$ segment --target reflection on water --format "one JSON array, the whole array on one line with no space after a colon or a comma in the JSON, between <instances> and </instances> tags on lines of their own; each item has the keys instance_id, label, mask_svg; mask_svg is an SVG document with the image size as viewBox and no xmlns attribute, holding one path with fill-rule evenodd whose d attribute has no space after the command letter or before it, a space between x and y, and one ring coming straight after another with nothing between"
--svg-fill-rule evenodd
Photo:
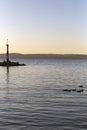
<instances>
[{"instance_id":1,"label":"reflection on water","mask_svg":"<svg viewBox=\"0 0 87 130\"><path fill-rule=\"evenodd\" d=\"M86 130L87 128L87 74L87 61L82 60L84 61L60 60L34 60L36 61L31 60L26 62L29 64L27 66L15 67L0 68L1 75L0 76L0 129L3 130L45 130L43 129L52 130L80 130L78 129ZM84 88L84 92L82 93L70 92L67 93L63 91L62 90L66 88L70 89L71 88L77 88L79 84L83 84Z\"/></svg>"},{"instance_id":2,"label":"reflection on water","mask_svg":"<svg viewBox=\"0 0 87 130\"><path fill-rule=\"evenodd\" d=\"M7 67L6 68L6 79L7 87L8 89L9 81L9 69L11 68Z\"/></svg>"},{"instance_id":3,"label":"reflection on water","mask_svg":"<svg viewBox=\"0 0 87 130\"><path fill-rule=\"evenodd\" d=\"M6 92L5 99L6 97L6 103L8 98L8 101L9 99L8 95L9 97L9 67L6 67L6 88L4 88Z\"/></svg>"}]
</instances>

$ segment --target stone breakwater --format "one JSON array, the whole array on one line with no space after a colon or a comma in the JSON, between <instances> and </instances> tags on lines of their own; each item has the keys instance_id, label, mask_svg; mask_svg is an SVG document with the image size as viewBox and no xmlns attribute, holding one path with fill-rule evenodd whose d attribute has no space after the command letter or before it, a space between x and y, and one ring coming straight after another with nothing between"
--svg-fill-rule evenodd
<instances>
[{"instance_id":1,"label":"stone breakwater","mask_svg":"<svg viewBox=\"0 0 87 130\"><path fill-rule=\"evenodd\" d=\"M2 61L4 62L0 62L0 66L25 66L25 64L21 64L18 62L12 62L8 61L10 62Z\"/></svg>"}]
</instances>

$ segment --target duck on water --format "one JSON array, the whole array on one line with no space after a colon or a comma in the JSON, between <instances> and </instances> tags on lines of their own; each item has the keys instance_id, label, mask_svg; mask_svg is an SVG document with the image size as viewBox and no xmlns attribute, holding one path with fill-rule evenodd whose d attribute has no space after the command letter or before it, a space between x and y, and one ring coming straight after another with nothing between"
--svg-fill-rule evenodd
<instances>
[{"instance_id":1,"label":"duck on water","mask_svg":"<svg viewBox=\"0 0 87 130\"><path fill-rule=\"evenodd\" d=\"M78 87L83 89L79 89L73 88L75 89L71 88L73 89L66 89L68 88L62 90L66 92L71 92L72 91L80 93L84 91L83 86L84 85L80 85Z\"/></svg>"}]
</instances>

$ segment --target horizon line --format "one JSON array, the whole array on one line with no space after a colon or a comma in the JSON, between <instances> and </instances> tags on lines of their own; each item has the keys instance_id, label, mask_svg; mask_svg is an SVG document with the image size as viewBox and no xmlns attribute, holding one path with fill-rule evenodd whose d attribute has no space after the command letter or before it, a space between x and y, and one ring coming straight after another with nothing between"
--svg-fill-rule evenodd
<instances>
[{"instance_id":1,"label":"horizon line","mask_svg":"<svg viewBox=\"0 0 87 130\"><path fill-rule=\"evenodd\" d=\"M87 54L86 54L78 53L80 54L74 53L76 54L70 53L63 53L65 54L61 53L63 54L59 53L20 53L16 52L12 52L8 54L15 54L28 55L87 55ZM5 54L7 53L0 53L0 55Z\"/></svg>"}]
</instances>

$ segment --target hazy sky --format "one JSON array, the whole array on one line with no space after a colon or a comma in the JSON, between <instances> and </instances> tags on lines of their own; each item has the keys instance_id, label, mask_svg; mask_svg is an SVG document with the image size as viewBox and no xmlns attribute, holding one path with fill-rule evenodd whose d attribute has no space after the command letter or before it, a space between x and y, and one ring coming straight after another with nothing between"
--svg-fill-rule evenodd
<instances>
[{"instance_id":1,"label":"hazy sky","mask_svg":"<svg viewBox=\"0 0 87 130\"><path fill-rule=\"evenodd\" d=\"M10 46L10 52L27 53L60 53L64 54L68 53L77 54L87 54L87 4L87 0L0 0L0 53L4 53L6 50L6 40L8 37Z\"/></svg>"}]
</instances>

